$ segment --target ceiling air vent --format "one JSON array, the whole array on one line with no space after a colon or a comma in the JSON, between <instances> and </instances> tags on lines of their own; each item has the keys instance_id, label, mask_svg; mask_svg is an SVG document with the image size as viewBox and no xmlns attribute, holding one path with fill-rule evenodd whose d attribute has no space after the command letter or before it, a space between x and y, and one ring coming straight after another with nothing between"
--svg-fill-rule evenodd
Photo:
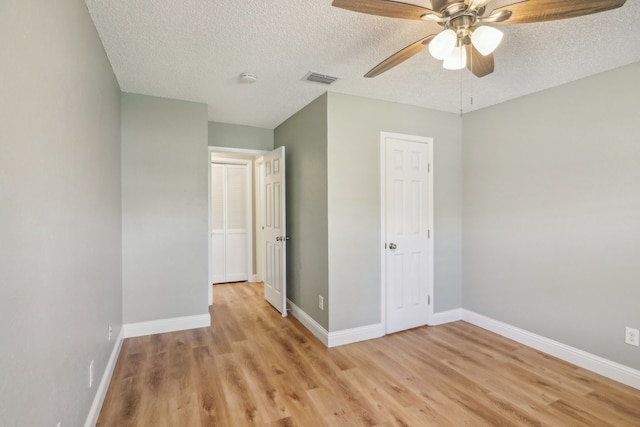
<instances>
[{"instance_id":1,"label":"ceiling air vent","mask_svg":"<svg viewBox=\"0 0 640 427\"><path fill-rule=\"evenodd\" d=\"M310 81L326 84L331 84L337 80L338 78L336 77L322 74L313 72L309 72L305 77L305 80Z\"/></svg>"}]
</instances>

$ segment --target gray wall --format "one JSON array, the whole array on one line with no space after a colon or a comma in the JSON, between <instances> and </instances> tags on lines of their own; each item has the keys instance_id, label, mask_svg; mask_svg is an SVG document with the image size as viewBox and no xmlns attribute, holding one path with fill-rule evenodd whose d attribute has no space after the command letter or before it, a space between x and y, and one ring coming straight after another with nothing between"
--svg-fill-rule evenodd
<instances>
[{"instance_id":1,"label":"gray wall","mask_svg":"<svg viewBox=\"0 0 640 427\"><path fill-rule=\"evenodd\" d=\"M120 148L120 91L84 3L80 0L64 0L53 2L23 0L0 2L0 368L0 426L55 426L59 420L63 426L83 426L98 385L88 388L88 374L90 361L95 359L95 377L99 382L116 340L108 341L108 324L112 323L116 336L121 331Z\"/></svg>"},{"instance_id":2,"label":"gray wall","mask_svg":"<svg viewBox=\"0 0 640 427\"><path fill-rule=\"evenodd\" d=\"M381 284L380 269L381 228L380 207L380 132L384 131L430 137L434 138L434 268L435 272L434 295L436 312L461 307L461 119L458 115L405 105L340 94L328 93L328 216L329 255L330 331L334 331L380 323L380 288Z\"/></svg>"},{"instance_id":3,"label":"gray wall","mask_svg":"<svg viewBox=\"0 0 640 427\"><path fill-rule=\"evenodd\" d=\"M261 128L242 125L229 124L216 122L208 122L208 146L247 149L271 151L274 147L274 130Z\"/></svg>"},{"instance_id":4,"label":"gray wall","mask_svg":"<svg viewBox=\"0 0 640 427\"><path fill-rule=\"evenodd\" d=\"M122 221L123 267L123 323L147 321L208 313L208 254L207 107L203 104L130 94L122 94Z\"/></svg>"},{"instance_id":5,"label":"gray wall","mask_svg":"<svg viewBox=\"0 0 640 427\"><path fill-rule=\"evenodd\" d=\"M464 150L463 205L463 307L473 311L640 370L640 349L623 343L625 325L640 328L640 276L638 265L640 253L640 116L638 108L640 63L622 68L466 115L463 120Z\"/></svg>"},{"instance_id":6,"label":"gray wall","mask_svg":"<svg viewBox=\"0 0 640 427\"><path fill-rule=\"evenodd\" d=\"M328 293L327 202L327 95L325 94L295 114L275 129L275 143L277 147L285 145L286 159L287 232L291 239L287 245L287 288L288 298L312 317L327 330L329 325L328 319L331 303ZM318 295L323 295L325 300L324 311L318 308Z\"/></svg>"}]
</instances>

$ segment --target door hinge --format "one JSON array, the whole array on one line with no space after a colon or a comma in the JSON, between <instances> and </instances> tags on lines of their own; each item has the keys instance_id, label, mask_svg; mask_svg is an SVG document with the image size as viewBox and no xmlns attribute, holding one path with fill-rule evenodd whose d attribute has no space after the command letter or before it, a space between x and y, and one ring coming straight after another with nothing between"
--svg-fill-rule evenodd
<instances>
[{"instance_id":1,"label":"door hinge","mask_svg":"<svg viewBox=\"0 0 640 427\"><path fill-rule=\"evenodd\" d=\"M432 304L431 303L430 298L430 294L428 297L428 305Z\"/></svg>"},{"instance_id":2,"label":"door hinge","mask_svg":"<svg viewBox=\"0 0 640 427\"><path fill-rule=\"evenodd\" d=\"M428 239L430 239L430 229L428 229Z\"/></svg>"},{"instance_id":3,"label":"door hinge","mask_svg":"<svg viewBox=\"0 0 640 427\"><path fill-rule=\"evenodd\" d=\"M428 168L427 172L430 173L430 164L429 162L427 166L428 166L427 170Z\"/></svg>"}]
</instances>

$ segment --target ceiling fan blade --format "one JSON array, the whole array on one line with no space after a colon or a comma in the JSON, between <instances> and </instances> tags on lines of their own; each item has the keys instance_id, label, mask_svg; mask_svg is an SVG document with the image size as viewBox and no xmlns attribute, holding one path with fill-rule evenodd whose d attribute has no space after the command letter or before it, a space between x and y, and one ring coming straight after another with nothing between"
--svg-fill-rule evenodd
<instances>
[{"instance_id":1,"label":"ceiling fan blade","mask_svg":"<svg viewBox=\"0 0 640 427\"><path fill-rule=\"evenodd\" d=\"M402 49L389 57L377 65L363 76L367 78L371 78L383 73L396 66L425 49L431 40L436 35L430 35Z\"/></svg>"},{"instance_id":2,"label":"ceiling fan blade","mask_svg":"<svg viewBox=\"0 0 640 427\"><path fill-rule=\"evenodd\" d=\"M467 55L467 67L473 74L479 78L491 74L494 70L494 58L492 54L484 56L478 52L476 48L470 43L465 46Z\"/></svg>"},{"instance_id":3,"label":"ceiling fan blade","mask_svg":"<svg viewBox=\"0 0 640 427\"><path fill-rule=\"evenodd\" d=\"M569 0L529 0L495 9L490 15L493 15L503 10L509 10L513 13L510 18L501 22L504 24L515 24L541 22L572 18L601 12L618 8L625 4L625 0L585 0L581 1Z\"/></svg>"},{"instance_id":4,"label":"ceiling fan blade","mask_svg":"<svg viewBox=\"0 0 640 427\"><path fill-rule=\"evenodd\" d=\"M424 15L434 15L439 18L443 17L439 12L419 6L388 0L334 0L332 6L352 11L374 15L397 18L417 20L421 20Z\"/></svg>"}]
</instances>

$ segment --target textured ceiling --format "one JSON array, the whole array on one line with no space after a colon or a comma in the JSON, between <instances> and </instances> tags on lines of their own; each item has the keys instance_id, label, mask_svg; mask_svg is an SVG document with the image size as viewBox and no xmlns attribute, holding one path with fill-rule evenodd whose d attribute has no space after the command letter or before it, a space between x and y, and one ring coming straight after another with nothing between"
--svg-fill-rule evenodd
<instances>
[{"instance_id":1,"label":"textured ceiling","mask_svg":"<svg viewBox=\"0 0 640 427\"><path fill-rule=\"evenodd\" d=\"M329 0L85 0L122 90L128 92L207 103L210 121L274 128L325 91L337 92L415 105L450 112L471 111L631 63L640 61L640 1L628 0L622 8L589 16L545 23L500 26L506 35L495 53L495 72L479 80L467 71L447 71L425 51L372 80L362 77L368 70L396 51L425 36L439 31L440 27L434 23L370 16L332 7ZM309 71L338 76L339 80L329 86L303 80ZM259 80L254 84L242 83L239 78L241 72L253 72ZM429 1L417 0L410 3L431 7ZM503 0L493 0L488 9L504 4Z\"/></svg>"}]
</instances>

